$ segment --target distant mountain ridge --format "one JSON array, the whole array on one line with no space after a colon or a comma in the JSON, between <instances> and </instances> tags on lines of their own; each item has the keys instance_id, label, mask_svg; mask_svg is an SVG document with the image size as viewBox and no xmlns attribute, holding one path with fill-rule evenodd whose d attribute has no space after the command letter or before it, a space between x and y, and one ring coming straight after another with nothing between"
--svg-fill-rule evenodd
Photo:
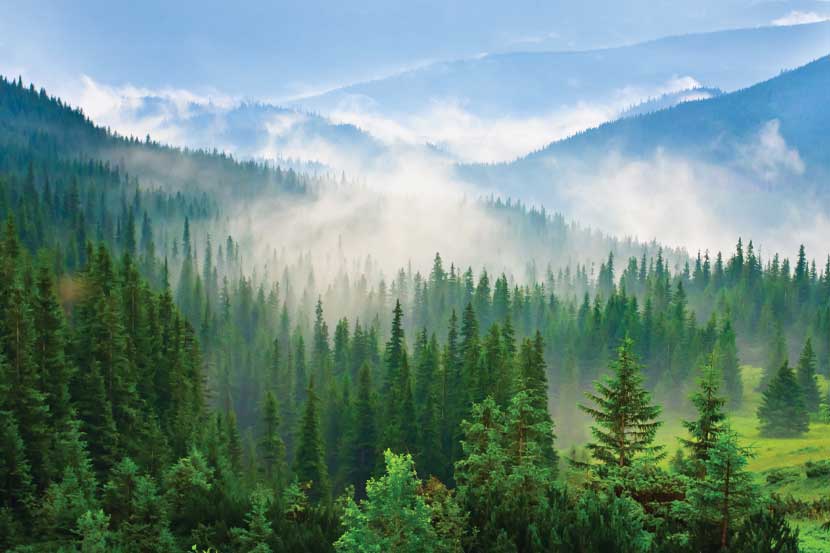
<instances>
[{"instance_id":1,"label":"distant mountain ridge","mask_svg":"<svg viewBox=\"0 0 830 553\"><path fill-rule=\"evenodd\" d=\"M325 113L344 105L382 113L405 113L427 109L435 102L456 102L472 113L487 115L529 115L580 102L625 102L627 95L642 99L690 87L677 82L671 91L673 81L689 78L703 86L716 87L729 91L745 87L773 76L783 69L795 68L830 51L830 21L803 25L731 30L671 37L632 45L593 51L512 53L485 55L479 58L437 63L381 79L359 83L296 101L295 105Z\"/></svg>"}]
</instances>

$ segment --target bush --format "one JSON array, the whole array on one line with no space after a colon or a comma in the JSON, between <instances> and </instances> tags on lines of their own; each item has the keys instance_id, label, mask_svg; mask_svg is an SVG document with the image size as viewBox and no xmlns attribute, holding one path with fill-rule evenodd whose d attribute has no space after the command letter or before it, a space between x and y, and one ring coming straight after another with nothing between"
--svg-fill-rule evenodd
<instances>
[{"instance_id":1,"label":"bush","mask_svg":"<svg viewBox=\"0 0 830 553\"><path fill-rule=\"evenodd\" d=\"M783 468L777 468L766 471L765 476L767 484L774 485L782 483L794 481L799 479L801 475L799 470L797 468L789 467L785 467Z\"/></svg>"},{"instance_id":2,"label":"bush","mask_svg":"<svg viewBox=\"0 0 830 553\"><path fill-rule=\"evenodd\" d=\"M805 469L804 470L807 478L822 478L830 476L830 461L826 460L821 460L817 461L807 461L804 465Z\"/></svg>"}]
</instances>

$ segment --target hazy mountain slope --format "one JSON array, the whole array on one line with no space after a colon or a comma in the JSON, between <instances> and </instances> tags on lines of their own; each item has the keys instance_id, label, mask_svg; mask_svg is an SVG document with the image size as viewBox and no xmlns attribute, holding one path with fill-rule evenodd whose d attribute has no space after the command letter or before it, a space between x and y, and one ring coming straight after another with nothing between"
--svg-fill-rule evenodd
<instances>
[{"instance_id":1,"label":"hazy mountain slope","mask_svg":"<svg viewBox=\"0 0 830 553\"><path fill-rule=\"evenodd\" d=\"M149 136L144 140L119 136L89 120L82 111L73 108L60 99L51 97L43 90L36 91L33 86L24 87L20 81L10 81L0 78L0 151L3 157L33 156L39 160L91 160L107 162L132 176L140 177L145 186L172 189L185 189L214 190L230 197L267 191L276 192L302 192L311 182L294 172L268 168L252 162L241 162L226 154L211 150L179 149L151 141Z\"/></svg>"},{"instance_id":2,"label":"hazy mountain slope","mask_svg":"<svg viewBox=\"0 0 830 553\"><path fill-rule=\"evenodd\" d=\"M830 86L830 55L774 78L742 90L710 99L682 103L671 108L643 115L618 120L558 142L515 162L496 167L498 172L524 171L534 166L541 170L546 160L555 159L589 160L613 151L626 156L646 156L660 148L668 152L741 167L744 147L758 139L772 123L789 149L796 149L805 167L804 177L824 175L830 165L830 136L826 133L830 125L830 110L826 109Z\"/></svg>"},{"instance_id":3,"label":"hazy mountain slope","mask_svg":"<svg viewBox=\"0 0 830 553\"><path fill-rule=\"evenodd\" d=\"M748 88L711 99L683 103L669 109L614 121L553 144L513 162L494 165L471 165L458 167L460 177L488 191L546 205L580 221L613 233L647 238L658 236L669 243L694 235L699 243L715 243L721 235L749 234L770 249L792 249L793 244L806 243L816 248L825 240L830 200L827 185L830 172L830 110L826 109L830 82L830 57L826 57Z\"/></svg>"},{"instance_id":4,"label":"hazy mountain slope","mask_svg":"<svg viewBox=\"0 0 830 553\"><path fill-rule=\"evenodd\" d=\"M687 77L705 85L734 90L773 76L782 69L796 67L830 51L830 22L805 25L735 30L673 37L623 47L581 52L517 53L486 55L476 59L437 63L387 78L353 85L299 101L298 105L323 111L356 106L384 113L405 113L427 109L436 102L457 102L472 113L495 116L536 114L565 105L589 102L637 102L678 86L677 79Z\"/></svg>"}]
</instances>

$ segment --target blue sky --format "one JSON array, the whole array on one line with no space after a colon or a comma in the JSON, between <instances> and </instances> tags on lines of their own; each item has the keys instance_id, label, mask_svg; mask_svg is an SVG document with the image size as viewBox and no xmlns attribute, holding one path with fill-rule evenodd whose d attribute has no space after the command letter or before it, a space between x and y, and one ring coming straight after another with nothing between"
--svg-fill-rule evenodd
<instances>
[{"instance_id":1,"label":"blue sky","mask_svg":"<svg viewBox=\"0 0 830 553\"><path fill-rule=\"evenodd\" d=\"M829 2L810 0L672 0L586 0L581 2L541 1L447 0L338 2L322 0L264 2L163 1L147 0L139 2L30 0L13 2L2 0L0 23L0 73L19 73L51 88L83 74L112 85L130 84L150 88L173 87L203 92L212 90L252 98L277 100L379 76L429 61L475 56L483 52L582 49L628 43L673 34L769 24L773 19L823 17L830 14Z\"/></svg>"}]
</instances>

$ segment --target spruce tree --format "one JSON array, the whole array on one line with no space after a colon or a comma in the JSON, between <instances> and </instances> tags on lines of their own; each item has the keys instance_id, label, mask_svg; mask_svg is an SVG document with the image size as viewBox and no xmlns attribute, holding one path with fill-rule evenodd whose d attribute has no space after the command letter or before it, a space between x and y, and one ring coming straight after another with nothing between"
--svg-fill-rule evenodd
<instances>
[{"instance_id":1,"label":"spruce tree","mask_svg":"<svg viewBox=\"0 0 830 553\"><path fill-rule=\"evenodd\" d=\"M689 449L690 457L702 465L709 458L709 452L716 442L719 434L722 430L726 417L723 411L725 400L720 394L720 374L712 366L710 362L703 366L698 389L691 397L691 401L697 412L697 418L693 420L684 420L683 425L691 436L687 439L682 437L681 441L685 447Z\"/></svg>"},{"instance_id":2,"label":"spruce tree","mask_svg":"<svg viewBox=\"0 0 830 553\"><path fill-rule=\"evenodd\" d=\"M714 368L721 374L727 403L730 408L736 409L741 406L743 399L743 384L737 350L735 333L729 320L724 323L716 342L713 363Z\"/></svg>"},{"instance_id":3,"label":"spruce tree","mask_svg":"<svg viewBox=\"0 0 830 553\"><path fill-rule=\"evenodd\" d=\"M309 383L306 394L307 398L304 406L297 437L297 448L294 463L294 473L300 481L310 483L310 495L313 499L320 500L327 499L329 492L329 482L328 473L325 461L325 452L321 433L318 409L319 401L314 389L314 379L312 378Z\"/></svg>"},{"instance_id":4,"label":"spruce tree","mask_svg":"<svg viewBox=\"0 0 830 553\"><path fill-rule=\"evenodd\" d=\"M359 370L354 410L354 418L349 436L349 482L355 486L355 494L358 499L364 497L365 489L365 483L374 473L379 458L378 445L378 435L376 421L376 409L371 380L371 369L367 362Z\"/></svg>"},{"instance_id":5,"label":"spruce tree","mask_svg":"<svg viewBox=\"0 0 830 553\"><path fill-rule=\"evenodd\" d=\"M442 551L441 539L432 524L433 511L418 492L419 484L411 455L405 454L397 455L387 450L385 454L386 462L386 475L366 482L367 497L358 505L351 501L347 504L344 515L345 532L333 545L338 553L362 553L368 551L410 553Z\"/></svg>"},{"instance_id":6,"label":"spruce tree","mask_svg":"<svg viewBox=\"0 0 830 553\"><path fill-rule=\"evenodd\" d=\"M821 395L818 386L816 371L817 362L815 353L813 349L811 338L808 337L806 341L797 366L797 380L803 394L805 406L810 413L814 413L818 412L821 399Z\"/></svg>"},{"instance_id":7,"label":"spruce tree","mask_svg":"<svg viewBox=\"0 0 830 553\"><path fill-rule=\"evenodd\" d=\"M49 409L50 422L53 428L60 427L68 420L70 413L69 383L72 371L68 360L65 355L66 349L66 331L63 313L57 299L52 272L43 260L37 271L32 311L34 324L35 340L33 351L35 363L42 383L40 387L45 396Z\"/></svg>"},{"instance_id":8,"label":"spruce tree","mask_svg":"<svg viewBox=\"0 0 830 553\"><path fill-rule=\"evenodd\" d=\"M271 553L272 549L269 544L274 539L274 533L269 517L269 510L273 502L273 491L258 486L250 496L250 509L245 516L245 528L231 528L231 535L237 551L248 553Z\"/></svg>"},{"instance_id":9,"label":"spruce tree","mask_svg":"<svg viewBox=\"0 0 830 553\"><path fill-rule=\"evenodd\" d=\"M797 437L807 432L809 425L809 415L804 401L803 394L793 371L785 361L764 392L761 404L758 409L757 414L760 424L760 429L763 436L780 438L789 437Z\"/></svg>"},{"instance_id":10,"label":"spruce tree","mask_svg":"<svg viewBox=\"0 0 830 553\"><path fill-rule=\"evenodd\" d=\"M662 447L653 445L656 433L661 423L657 418L662 410L651 403L650 395L643 386L643 380L640 367L635 358L633 351L633 341L627 337L618 349L617 359L611 365L612 374L602 382L595 382L596 393L587 393L586 397L594 403L595 407L580 405L581 409L595 419L592 428L593 441L587 446L595 460L607 467L628 467L641 456L663 457Z\"/></svg>"},{"instance_id":11,"label":"spruce tree","mask_svg":"<svg viewBox=\"0 0 830 553\"><path fill-rule=\"evenodd\" d=\"M0 409L0 548L7 550L22 542L27 528L31 527L32 517L36 502L35 491L30 468L26 455L23 441L20 436L17 422L11 411Z\"/></svg>"},{"instance_id":12,"label":"spruce tree","mask_svg":"<svg viewBox=\"0 0 830 553\"><path fill-rule=\"evenodd\" d=\"M262 474L268 484L279 488L285 483L285 445L280 434L280 420L279 409L275 395L269 389L266 393L262 411L262 430L258 445Z\"/></svg>"},{"instance_id":13,"label":"spruce tree","mask_svg":"<svg viewBox=\"0 0 830 553\"><path fill-rule=\"evenodd\" d=\"M692 541L697 551L724 551L728 550L734 530L746 515L757 496L752 474L745 469L751 453L739 445L737 434L726 427L721 431L708 452L708 457L704 464L704 477L691 479L685 502L676 505L678 515L691 523L693 537Z\"/></svg>"}]
</instances>

